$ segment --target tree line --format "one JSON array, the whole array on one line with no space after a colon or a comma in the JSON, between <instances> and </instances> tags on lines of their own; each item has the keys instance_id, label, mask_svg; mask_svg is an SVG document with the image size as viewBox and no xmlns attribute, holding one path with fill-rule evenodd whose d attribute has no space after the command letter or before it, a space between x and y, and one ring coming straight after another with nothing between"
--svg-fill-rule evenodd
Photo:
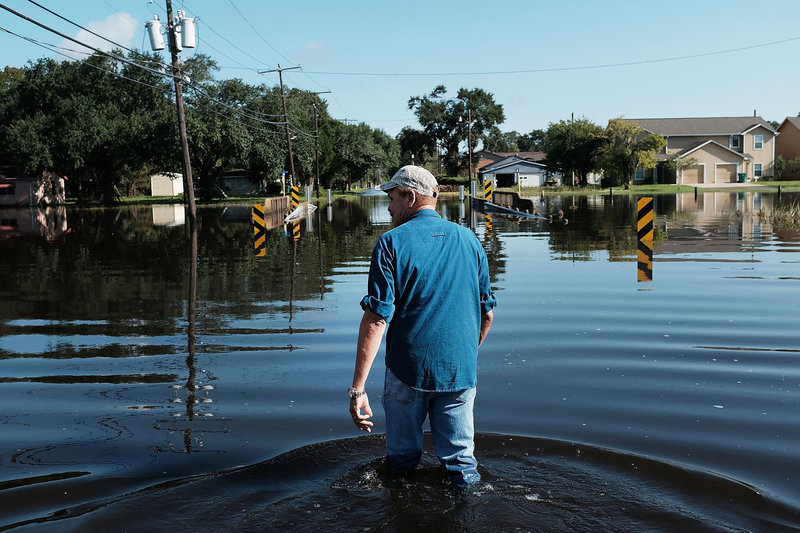
<instances>
[{"instance_id":1,"label":"tree line","mask_svg":"<svg viewBox=\"0 0 800 533\"><path fill-rule=\"evenodd\" d=\"M77 62L42 58L21 68L7 67L0 73L0 164L11 164L19 175L37 175L49 170L67 177L67 194L81 202L113 203L121 197L148 193L150 174L181 171L181 162L172 81L156 53L115 51L112 55L95 54ZM441 84L425 95L411 97L408 102L422 129L406 127L394 138L363 123L349 124L330 117L326 102L314 93L294 88L287 89L286 104L292 139L296 183L313 185L318 175L320 187L348 189L355 183L370 185L393 173L399 166L413 162L448 176L467 175L469 153L477 164L477 148L499 152L544 151L549 170L576 177L576 184L586 185L589 173L600 171L614 184L629 181L637 168L655 166L654 153L665 145L661 137L647 134L637 125L613 119L605 129L583 118L549 124L547 130L534 130L526 134L499 130L505 119L503 107L486 90L461 88L452 98ZM250 85L239 79L215 80L216 62L200 53L184 61L181 71L186 83L185 110L190 156L197 197L206 200L223 195L222 178L227 171L241 170L266 193L280 193L280 172L290 168L280 86Z\"/></svg>"},{"instance_id":2,"label":"tree line","mask_svg":"<svg viewBox=\"0 0 800 533\"><path fill-rule=\"evenodd\" d=\"M21 68L5 67L0 76L0 162L12 165L18 175L36 175L49 170L65 176L69 196L84 202L114 203L120 196L135 196L149 191L149 175L160 172L179 172L182 166L172 80L164 74L159 55L134 51L125 56L118 49L114 54L125 61L97 53L81 61L57 61L44 57ZM290 168L280 86L247 85L241 79L215 80L216 63L207 56L198 54L182 63L182 74L186 82L185 111L193 178L198 197L207 200L222 195L221 178L227 170L241 169L266 192L279 192L281 171ZM321 186L348 188L353 182L372 181L399 166L400 148L396 139L365 124L347 124L330 117L326 102L310 92L292 88L286 93L287 113L291 128L296 184L312 184L317 175L317 153L319 157L319 178Z\"/></svg>"},{"instance_id":3,"label":"tree line","mask_svg":"<svg viewBox=\"0 0 800 533\"><path fill-rule=\"evenodd\" d=\"M407 105L415 114L422 129L405 127L398 136L404 157L411 154L421 164L440 157L445 174L456 175L466 167L470 150L474 156L477 147L494 152L542 151L546 154L544 161L550 172L558 172L565 176L575 176L575 185L585 186L591 173L602 172L608 184L612 186L630 182L637 168L653 168L657 162L655 154L666 146L666 140L661 136L647 133L637 124L619 119L611 119L605 129L585 118L565 120L549 124L547 130L535 129L525 135L515 131L503 132L498 127L505 119L502 105L495 102L492 94L480 89L460 89L454 97L446 98L446 88L440 85L427 95L412 97ZM462 150L460 146L465 142L473 144ZM672 163L680 166L684 161Z\"/></svg>"}]
</instances>

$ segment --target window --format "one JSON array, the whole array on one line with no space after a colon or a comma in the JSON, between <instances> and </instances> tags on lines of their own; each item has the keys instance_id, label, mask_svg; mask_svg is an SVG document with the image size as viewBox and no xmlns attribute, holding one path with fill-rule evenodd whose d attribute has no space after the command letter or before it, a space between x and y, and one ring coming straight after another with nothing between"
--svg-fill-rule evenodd
<instances>
[{"instance_id":1,"label":"window","mask_svg":"<svg viewBox=\"0 0 800 533\"><path fill-rule=\"evenodd\" d=\"M757 134L753 136L754 142L754 148L755 150L759 150L763 149L763 137L765 137L761 134Z\"/></svg>"},{"instance_id":2,"label":"window","mask_svg":"<svg viewBox=\"0 0 800 533\"><path fill-rule=\"evenodd\" d=\"M754 163L754 178L757 179L762 177L762 163Z\"/></svg>"},{"instance_id":3,"label":"window","mask_svg":"<svg viewBox=\"0 0 800 533\"><path fill-rule=\"evenodd\" d=\"M739 148L739 136L737 135L733 135L731 136L730 137L730 147L733 148Z\"/></svg>"}]
</instances>

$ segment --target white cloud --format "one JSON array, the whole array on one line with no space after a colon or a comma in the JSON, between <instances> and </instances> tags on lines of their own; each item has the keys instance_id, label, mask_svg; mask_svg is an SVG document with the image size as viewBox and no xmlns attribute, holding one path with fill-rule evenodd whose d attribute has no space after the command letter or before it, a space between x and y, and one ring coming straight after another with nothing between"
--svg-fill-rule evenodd
<instances>
[{"instance_id":1,"label":"white cloud","mask_svg":"<svg viewBox=\"0 0 800 533\"><path fill-rule=\"evenodd\" d=\"M291 54L291 57L297 59L300 64L304 66L309 66L326 62L331 59L334 55L330 50L328 50L323 42L316 40L310 40L305 43L305 46Z\"/></svg>"},{"instance_id":2,"label":"white cloud","mask_svg":"<svg viewBox=\"0 0 800 533\"><path fill-rule=\"evenodd\" d=\"M125 47L131 47L133 38L136 34L140 24L137 20L127 13L115 13L100 21L90 21L86 27L96 34L101 35L114 42ZM76 40L98 49L105 51L110 51L115 45L85 30L80 30L75 37ZM62 42L62 46L66 48L73 49L79 48L74 42L66 40Z\"/></svg>"}]
</instances>

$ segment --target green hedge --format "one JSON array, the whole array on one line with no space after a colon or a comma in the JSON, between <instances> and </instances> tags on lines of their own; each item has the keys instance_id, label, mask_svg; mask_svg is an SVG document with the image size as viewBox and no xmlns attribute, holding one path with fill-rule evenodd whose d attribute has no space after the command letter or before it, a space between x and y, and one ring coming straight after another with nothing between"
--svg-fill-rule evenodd
<instances>
[{"instance_id":1,"label":"green hedge","mask_svg":"<svg viewBox=\"0 0 800 533\"><path fill-rule=\"evenodd\" d=\"M453 186L463 185L467 188L469 188L469 179L466 177L457 177L441 176L437 176L436 178L439 184L443 186L446 185L455 185Z\"/></svg>"}]
</instances>

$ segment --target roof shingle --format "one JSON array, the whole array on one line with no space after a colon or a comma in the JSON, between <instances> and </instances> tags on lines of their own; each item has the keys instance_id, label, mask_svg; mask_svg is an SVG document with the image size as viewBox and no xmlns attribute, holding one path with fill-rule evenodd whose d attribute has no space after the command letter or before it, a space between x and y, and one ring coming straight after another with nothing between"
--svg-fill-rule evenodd
<instances>
[{"instance_id":1,"label":"roof shingle","mask_svg":"<svg viewBox=\"0 0 800 533\"><path fill-rule=\"evenodd\" d=\"M740 134L756 126L760 125L774 131L771 125L760 116L749 116L747 117L716 117L694 118L662 118L640 119L624 119L627 121L636 123L649 132L665 136L703 136Z\"/></svg>"}]
</instances>

